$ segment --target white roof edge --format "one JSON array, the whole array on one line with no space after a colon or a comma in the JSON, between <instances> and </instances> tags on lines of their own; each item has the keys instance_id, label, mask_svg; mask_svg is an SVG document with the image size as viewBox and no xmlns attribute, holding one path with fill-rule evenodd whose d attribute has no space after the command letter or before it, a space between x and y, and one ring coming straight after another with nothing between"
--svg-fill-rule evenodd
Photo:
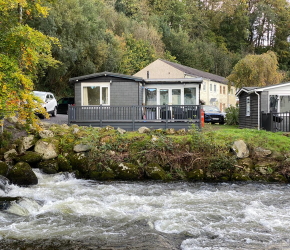
<instances>
[{"instance_id":1,"label":"white roof edge","mask_svg":"<svg viewBox=\"0 0 290 250\"><path fill-rule=\"evenodd\" d=\"M173 82L188 83L192 83L190 82L197 83L202 83L203 79L204 78L167 78L163 79L157 78L155 79L152 78L148 79L144 79L144 81L148 83L155 82L164 82L164 83L169 82Z\"/></svg>"}]
</instances>

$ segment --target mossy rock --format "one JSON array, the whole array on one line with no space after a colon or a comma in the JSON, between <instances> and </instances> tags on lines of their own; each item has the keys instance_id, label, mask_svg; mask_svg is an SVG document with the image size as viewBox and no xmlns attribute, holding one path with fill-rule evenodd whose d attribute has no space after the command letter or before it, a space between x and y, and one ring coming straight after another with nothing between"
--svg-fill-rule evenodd
<instances>
[{"instance_id":1,"label":"mossy rock","mask_svg":"<svg viewBox=\"0 0 290 250\"><path fill-rule=\"evenodd\" d=\"M167 174L164 170L165 169L161 168L159 164L153 163L149 163L145 168L145 173L148 178L155 180L166 180L168 179L168 175Z\"/></svg>"},{"instance_id":2,"label":"mossy rock","mask_svg":"<svg viewBox=\"0 0 290 250\"><path fill-rule=\"evenodd\" d=\"M1 175L6 177L8 172L9 166L8 168L8 164L4 162L0 162L0 175Z\"/></svg>"},{"instance_id":3,"label":"mossy rock","mask_svg":"<svg viewBox=\"0 0 290 250\"><path fill-rule=\"evenodd\" d=\"M251 178L247 175L249 174L235 173L232 175L232 180L235 181L251 181Z\"/></svg>"},{"instance_id":4,"label":"mossy rock","mask_svg":"<svg viewBox=\"0 0 290 250\"><path fill-rule=\"evenodd\" d=\"M38 164L39 169L41 169L44 173L49 174L54 174L58 173L59 168L58 165L58 161L56 159L53 159L49 160L43 161Z\"/></svg>"},{"instance_id":5,"label":"mossy rock","mask_svg":"<svg viewBox=\"0 0 290 250\"><path fill-rule=\"evenodd\" d=\"M204 178L204 173L203 169L194 169L196 170L192 170L188 172L186 176L187 176L187 179L194 181L202 181Z\"/></svg>"},{"instance_id":6,"label":"mossy rock","mask_svg":"<svg viewBox=\"0 0 290 250\"><path fill-rule=\"evenodd\" d=\"M38 184L38 180L37 177L33 171L31 167L28 163L24 162L19 162L11 168L8 173L7 178L14 184L21 186L35 185Z\"/></svg>"},{"instance_id":7,"label":"mossy rock","mask_svg":"<svg viewBox=\"0 0 290 250\"><path fill-rule=\"evenodd\" d=\"M33 169L33 167L37 167L37 163L39 163L42 159L42 155L36 152L30 151L26 151L24 155L19 155L14 158L15 161L18 162L25 162L29 163L29 164Z\"/></svg>"},{"instance_id":8,"label":"mossy rock","mask_svg":"<svg viewBox=\"0 0 290 250\"><path fill-rule=\"evenodd\" d=\"M129 163L120 163L119 165L115 165L115 168L113 169L116 175L116 178L123 180L136 180L141 178L142 176L140 172L139 166Z\"/></svg>"},{"instance_id":9,"label":"mossy rock","mask_svg":"<svg viewBox=\"0 0 290 250\"><path fill-rule=\"evenodd\" d=\"M112 169L108 168L104 169L103 171L99 171L95 170L89 172L89 179L98 180L112 180L116 178L116 175Z\"/></svg>"},{"instance_id":10,"label":"mossy rock","mask_svg":"<svg viewBox=\"0 0 290 250\"><path fill-rule=\"evenodd\" d=\"M58 155L58 159L57 157L59 171L66 172L72 172L72 167L68 159L67 159L61 155L59 157Z\"/></svg>"},{"instance_id":11,"label":"mossy rock","mask_svg":"<svg viewBox=\"0 0 290 250\"><path fill-rule=\"evenodd\" d=\"M81 175L85 176L87 174L88 170L88 158L85 153L73 153L68 155L68 159L71 165L73 170L78 170Z\"/></svg>"}]
</instances>

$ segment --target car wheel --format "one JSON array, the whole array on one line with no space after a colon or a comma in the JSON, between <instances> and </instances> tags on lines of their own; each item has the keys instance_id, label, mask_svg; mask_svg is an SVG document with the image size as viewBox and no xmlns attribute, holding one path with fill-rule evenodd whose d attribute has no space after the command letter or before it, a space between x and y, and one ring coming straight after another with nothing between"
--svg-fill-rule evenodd
<instances>
[{"instance_id":1,"label":"car wheel","mask_svg":"<svg viewBox=\"0 0 290 250\"><path fill-rule=\"evenodd\" d=\"M225 124L225 122L221 122L218 124L223 125Z\"/></svg>"},{"instance_id":2,"label":"car wheel","mask_svg":"<svg viewBox=\"0 0 290 250\"><path fill-rule=\"evenodd\" d=\"M215 124L215 122L211 122L211 124Z\"/></svg>"},{"instance_id":3,"label":"car wheel","mask_svg":"<svg viewBox=\"0 0 290 250\"><path fill-rule=\"evenodd\" d=\"M52 115L54 118L57 114L57 108L55 107L52 113Z\"/></svg>"}]
</instances>

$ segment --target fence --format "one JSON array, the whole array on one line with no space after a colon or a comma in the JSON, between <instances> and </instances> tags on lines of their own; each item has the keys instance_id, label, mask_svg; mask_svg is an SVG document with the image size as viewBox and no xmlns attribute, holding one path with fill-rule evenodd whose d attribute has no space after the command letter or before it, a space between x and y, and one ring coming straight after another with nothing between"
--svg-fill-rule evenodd
<instances>
[{"instance_id":1,"label":"fence","mask_svg":"<svg viewBox=\"0 0 290 250\"><path fill-rule=\"evenodd\" d=\"M280 131L285 132L290 132L290 112L288 112L276 113L278 112L264 113L262 111L261 116L261 128L266 130L269 131L276 132Z\"/></svg>"},{"instance_id":2,"label":"fence","mask_svg":"<svg viewBox=\"0 0 290 250\"><path fill-rule=\"evenodd\" d=\"M68 124L76 124L90 126L98 126L103 127L109 125L123 128L127 130L135 130L144 125L149 126L154 128L158 127L163 128L173 128L177 129L183 127L187 128L193 123L200 127L200 105L150 105L128 106L75 106L69 105L68 112Z\"/></svg>"}]
</instances>

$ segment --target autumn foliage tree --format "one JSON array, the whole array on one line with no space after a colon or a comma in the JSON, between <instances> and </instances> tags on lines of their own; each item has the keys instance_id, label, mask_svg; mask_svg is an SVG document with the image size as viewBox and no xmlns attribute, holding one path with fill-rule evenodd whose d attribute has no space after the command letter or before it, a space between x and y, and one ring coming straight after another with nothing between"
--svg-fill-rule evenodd
<instances>
[{"instance_id":1,"label":"autumn foliage tree","mask_svg":"<svg viewBox=\"0 0 290 250\"><path fill-rule=\"evenodd\" d=\"M229 80L229 84L234 84L236 88L239 88L253 86L259 86L261 87L280 83L283 76L279 71L278 66L278 62L276 54L271 51L269 51L260 55L248 55L242 59L235 65L233 70L227 78Z\"/></svg>"},{"instance_id":2,"label":"autumn foliage tree","mask_svg":"<svg viewBox=\"0 0 290 250\"><path fill-rule=\"evenodd\" d=\"M0 0L0 13L1 17L0 30L0 111L2 118L4 117L17 115L20 121L33 125L38 128L35 112L46 113L39 102L35 102L35 98L31 93L34 89L34 81L40 69L49 66L56 66L57 62L51 55L51 44L58 42L53 38L49 37L30 27L26 24L26 20L33 17L33 15L39 15L46 16L49 10L41 5L46 1L37 0L33 1L25 0L16 0L4 1Z\"/></svg>"}]
</instances>

